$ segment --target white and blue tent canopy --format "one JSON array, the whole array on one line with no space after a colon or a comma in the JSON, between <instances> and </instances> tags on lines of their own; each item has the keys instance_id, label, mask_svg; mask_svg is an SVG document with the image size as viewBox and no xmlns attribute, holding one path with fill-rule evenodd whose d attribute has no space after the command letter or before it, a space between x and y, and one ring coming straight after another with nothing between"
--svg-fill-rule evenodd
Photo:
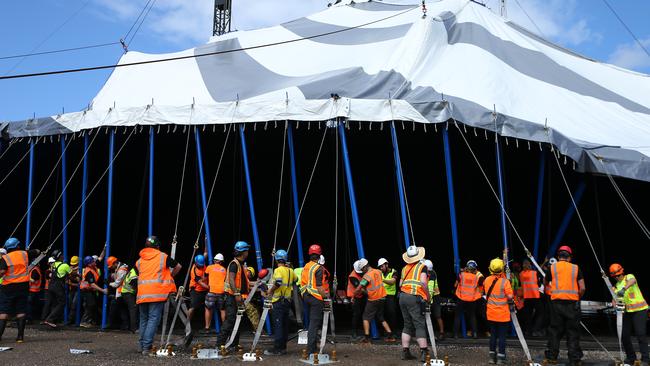
<instances>
[{"instance_id":1,"label":"white and blue tent canopy","mask_svg":"<svg viewBox=\"0 0 650 366\"><path fill-rule=\"evenodd\" d=\"M559 151L577 162L577 169L650 181L650 77L586 58L551 43L499 16L479 4L466 0L427 1L427 17L418 4L347 0L310 16L273 27L232 33L211 39L207 44L177 53L158 55L128 52L86 111L9 123L4 131L8 137L39 136L68 133L105 126L247 123L278 120L323 121L338 117L356 121L383 121L400 120L421 123L442 123L452 119L464 124L496 132L503 136L554 144ZM174 57L171 61L147 63Z\"/></svg>"}]
</instances>

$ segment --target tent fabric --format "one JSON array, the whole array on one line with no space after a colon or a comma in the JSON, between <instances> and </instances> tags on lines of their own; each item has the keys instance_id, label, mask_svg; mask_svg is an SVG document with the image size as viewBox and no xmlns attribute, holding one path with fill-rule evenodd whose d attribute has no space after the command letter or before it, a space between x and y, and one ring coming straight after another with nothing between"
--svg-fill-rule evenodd
<instances>
[{"instance_id":1,"label":"tent fabric","mask_svg":"<svg viewBox=\"0 0 650 366\"><path fill-rule=\"evenodd\" d=\"M606 173L650 182L650 77L583 57L547 41L470 0L428 1L426 18L418 4L347 0L312 15L273 27L232 33L213 38L207 44L177 53L158 55L129 52L122 57L120 64L187 56L198 56L174 61L116 68L87 111L9 123L4 131L8 138L60 134L107 126L186 124L192 125L261 122L278 120L325 121L337 117L357 121L384 121L401 120L422 123L441 123L453 120L505 136L552 144L576 162L579 171Z\"/></svg>"}]
</instances>

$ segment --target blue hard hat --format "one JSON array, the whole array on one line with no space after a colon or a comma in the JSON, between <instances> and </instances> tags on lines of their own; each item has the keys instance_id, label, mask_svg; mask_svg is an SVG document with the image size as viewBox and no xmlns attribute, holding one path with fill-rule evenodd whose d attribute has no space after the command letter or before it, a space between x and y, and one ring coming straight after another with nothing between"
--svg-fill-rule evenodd
<instances>
[{"instance_id":1,"label":"blue hard hat","mask_svg":"<svg viewBox=\"0 0 650 366\"><path fill-rule=\"evenodd\" d=\"M249 250L250 249L250 245L247 243L243 241L239 241L235 243L234 249L239 252L244 252Z\"/></svg>"},{"instance_id":2,"label":"blue hard hat","mask_svg":"<svg viewBox=\"0 0 650 366\"><path fill-rule=\"evenodd\" d=\"M194 259L195 262L198 267L204 267L205 265L205 257L202 255L196 255Z\"/></svg>"},{"instance_id":3,"label":"blue hard hat","mask_svg":"<svg viewBox=\"0 0 650 366\"><path fill-rule=\"evenodd\" d=\"M17 239L12 237L5 241L4 248L8 250L14 249L18 247L20 245L20 241Z\"/></svg>"},{"instance_id":4,"label":"blue hard hat","mask_svg":"<svg viewBox=\"0 0 650 366\"><path fill-rule=\"evenodd\" d=\"M468 267L473 269L478 267L477 262L473 260L469 260L467 263L467 267Z\"/></svg>"},{"instance_id":5,"label":"blue hard hat","mask_svg":"<svg viewBox=\"0 0 650 366\"><path fill-rule=\"evenodd\" d=\"M95 262L95 259L91 256L85 256L83 260L83 265L86 266L87 266Z\"/></svg>"},{"instance_id":6,"label":"blue hard hat","mask_svg":"<svg viewBox=\"0 0 650 366\"><path fill-rule=\"evenodd\" d=\"M278 261L285 261L288 259L288 255L286 251L281 249L279 250L277 250L275 254L275 259Z\"/></svg>"}]
</instances>

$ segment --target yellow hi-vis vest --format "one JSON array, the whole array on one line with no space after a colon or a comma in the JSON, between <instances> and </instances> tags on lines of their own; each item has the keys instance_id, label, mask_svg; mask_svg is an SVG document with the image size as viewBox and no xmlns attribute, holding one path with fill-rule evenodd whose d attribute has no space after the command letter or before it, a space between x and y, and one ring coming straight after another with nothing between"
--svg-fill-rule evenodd
<instances>
[{"instance_id":1,"label":"yellow hi-vis vest","mask_svg":"<svg viewBox=\"0 0 650 366\"><path fill-rule=\"evenodd\" d=\"M637 282L626 290L623 298L623 302L625 305L625 311L629 313L636 312L648 309L648 305L644 299ZM628 274L622 280L617 282L615 286L616 292L617 292L623 289L628 280L636 278L632 274Z\"/></svg>"}]
</instances>

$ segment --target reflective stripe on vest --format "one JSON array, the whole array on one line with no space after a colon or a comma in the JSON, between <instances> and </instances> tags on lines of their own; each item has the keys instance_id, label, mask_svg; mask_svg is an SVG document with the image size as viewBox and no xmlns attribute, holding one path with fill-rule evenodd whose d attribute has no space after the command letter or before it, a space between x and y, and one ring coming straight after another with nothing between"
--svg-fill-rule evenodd
<instances>
[{"instance_id":1,"label":"reflective stripe on vest","mask_svg":"<svg viewBox=\"0 0 650 366\"><path fill-rule=\"evenodd\" d=\"M367 290L368 296L368 301L374 301L382 299L386 297L386 291L383 285L383 279L380 270L372 268L362 278L368 282Z\"/></svg>"},{"instance_id":2,"label":"reflective stripe on vest","mask_svg":"<svg viewBox=\"0 0 650 366\"><path fill-rule=\"evenodd\" d=\"M577 281L578 266L565 261L559 261L551 266L551 270L553 274L553 282L554 284L551 295L551 300L566 300L579 301L579 293ZM570 268L570 273L566 271Z\"/></svg>"},{"instance_id":3,"label":"reflective stripe on vest","mask_svg":"<svg viewBox=\"0 0 650 366\"><path fill-rule=\"evenodd\" d=\"M487 300L488 304L500 306L507 305L508 301L507 302L507 297L505 293L505 279L501 278L498 278L494 280L496 281L500 281L500 284L498 284L498 288L499 288L498 292L492 292Z\"/></svg>"},{"instance_id":4,"label":"reflective stripe on vest","mask_svg":"<svg viewBox=\"0 0 650 366\"><path fill-rule=\"evenodd\" d=\"M524 299L533 299L540 298L538 281L537 272L532 270L525 270L520 273L522 289L523 289L523 295Z\"/></svg>"},{"instance_id":5,"label":"reflective stripe on vest","mask_svg":"<svg viewBox=\"0 0 650 366\"><path fill-rule=\"evenodd\" d=\"M136 303L161 302L167 300L169 294L176 291L176 287L170 271L166 266L167 255L153 248L146 248L141 251L141 257L145 251L151 252L156 251L152 254L159 256L158 263L155 262L155 257L143 263L142 257L136 262L136 266L138 273L138 287L136 299ZM146 266L143 271L143 266Z\"/></svg>"},{"instance_id":6,"label":"reflective stripe on vest","mask_svg":"<svg viewBox=\"0 0 650 366\"><path fill-rule=\"evenodd\" d=\"M625 312L635 312L644 310L648 309L648 305L643 296L637 282L626 290L622 300L625 305ZM616 292L622 290L626 284L629 279L634 279L634 275L629 274L624 277L622 281L618 281L615 286Z\"/></svg>"},{"instance_id":7,"label":"reflective stripe on vest","mask_svg":"<svg viewBox=\"0 0 650 366\"><path fill-rule=\"evenodd\" d=\"M224 288L225 292L233 296L235 293L239 293L243 295L247 294L249 289L249 281L247 276L244 276L245 280L245 284L241 284L242 275L242 271L247 269L243 268L237 259L233 259L230 263L232 264L234 262L237 266L237 270L235 279L235 283L236 289L231 289L230 284L230 279L231 273L229 269L230 264L226 270L226 275L225 279Z\"/></svg>"},{"instance_id":8,"label":"reflective stripe on vest","mask_svg":"<svg viewBox=\"0 0 650 366\"><path fill-rule=\"evenodd\" d=\"M95 282L96 284L99 279L99 274L97 270L92 268L88 267L84 268L82 276L84 276L83 277L80 283L80 288L82 291L87 290L91 290L91 286L90 283L85 280L86 277L88 273L92 274L94 278L94 284Z\"/></svg>"},{"instance_id":9,"label":"reflective stripe on vest","mask_svg":"<svg viewBox=\"0 0 650 366\"><path fill-rule=\"evenodd\" d=\"M423 263L417 261L417 263L406 265L402 270L402 283L400 289L400 291L408 294L420 296L421 298L426 299L427 295L428 288L420 281L420 277L425 267Z\"/></svg>"},{"instance_id":10,"label":"reflective stripe on vest","mask_svg":"<svg viewBox=\"0 0 650 366\"><path fill-rule=\"evenodd\" d=\"M460 300L467 301L474 301L480 298L480 293L478 287L478 278L479 278L476 274L467 272L461 272L458 286L456 290L456 295Z\"/></svg>"},{"instance_id":11,"label":"reflective stripe on vest","mask_svg":"<svg viewBox=\"0 0 650 366\"><path fill-rule=\"evenodd\" d=\"M3 285L7 285L12 284L29 282L29 275L27 271L28 265L28 257L26 251L19 250L9 253L3 257L7 265L7 269L3 278Z\"/></svg>"},{"instance_id":12,"label":"reflective stripe on vest","mask_svg":"<svg viewBox=\"0 0 650 366\"><path fill-rule=\"evenodd\" d=\"M321 266L315 262L311 261L305 265L302 275L301 284L303 284L301 292L304 295L305 292L309 293L310 295L319 300L323 300L323 299L316 286L316 273ZM305 275L307 277L305 280Z\"/></svg>"},{"instance_id":13,"label":"reflective stripe on vest","mask_svg":"<svg viewBox=\"0 0 650 366\"><path fill-rule=\"evenodd\" d=\"M42 273L39 267L35 265L30 272L29 279L30 277L29 291L33 293L37 293L41 291L42 283ZM32 276L32 272L37 272L38 274L39 279L35 281L31 281Z\"/></svg>"}]
</instances>

